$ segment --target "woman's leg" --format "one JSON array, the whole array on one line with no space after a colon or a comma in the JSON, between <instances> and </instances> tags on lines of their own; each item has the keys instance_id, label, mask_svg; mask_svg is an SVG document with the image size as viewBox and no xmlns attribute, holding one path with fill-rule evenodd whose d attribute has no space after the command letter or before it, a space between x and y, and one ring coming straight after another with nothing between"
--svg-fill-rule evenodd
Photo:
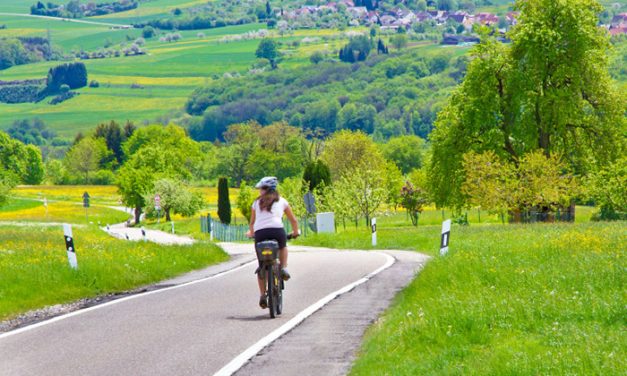
<instances>
[{"instance_id":1,"label":"woman's leg","mask_svg":"<svg viewBox=\"0 0 627 376\"><path fill-rule=\"evenodd\" d=\"M287 247L284 247L279 250L279 257L280 263L282 268L287 268L288 255L288 251Z\"/></svg>"},{"instance_id":2,"label":"woman's leg","mask_svg":"<svg viewBox=\"0 0 627 376\"><path fill-rule=\"evenodd\" d=\"M265 295L266 291L266 287L265 280L261 278L261 277L259 274L257 278L260 292L260 296L261 296Z\"/></svg>"}]
</instances>

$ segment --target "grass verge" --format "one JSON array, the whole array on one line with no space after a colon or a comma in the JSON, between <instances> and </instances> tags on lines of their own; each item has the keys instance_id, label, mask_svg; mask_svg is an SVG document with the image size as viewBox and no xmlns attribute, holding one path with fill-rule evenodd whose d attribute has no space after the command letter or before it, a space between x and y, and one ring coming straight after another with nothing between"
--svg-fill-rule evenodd
<instances>
[{"instance_id":1,"label":"grass verge","mask_svg":"<svg viewBox=\"0 0 627 376\"><path fill-rule=\"evenodd\" d=\"M396 297L394 304L368 332L351 375L444 375L480 374L501 375L574 374L589 375L615 375L625 373L627 355L625 273L625 249L627 244L624 223L580 223L576 224L554 224L453 227L450 255L433 259L410 285ZM422 228L392 233L388 244L394 248L420 248L427 245L433 254L437 246L437 231L435 244L426 240ZM353 247L348 238L341 234L333 239L335 247ZM327 239L322 238L321 245L327 245ZM380 239L385 242L385 235L380 233ZM314 243L314 237L306 242Z\"/></svg>"},{"instance_id":2,"label":"grass verge","mask_svg":"<svg viewBox=\"0 0 627 376\"><path fill-rule=\"evenodd\" d=\"M60 226L51 226L19 224L0 224L0 320L8 319L26 311L54 304L65 303L82 298L123 291L149 284L228 259L227 255L218 247L208 242L198 242L190 246L164 246L149 242L130 242L112 238L94 226L73 226L79 269L74 271L69 267Z\"/></svg>"}]
</instances>

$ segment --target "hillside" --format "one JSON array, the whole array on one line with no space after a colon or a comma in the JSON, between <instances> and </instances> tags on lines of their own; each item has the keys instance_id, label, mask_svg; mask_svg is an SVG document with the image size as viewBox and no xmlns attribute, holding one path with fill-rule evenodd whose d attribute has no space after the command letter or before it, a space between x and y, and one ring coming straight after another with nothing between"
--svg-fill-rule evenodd
<instances>
[{"instance_id":1,"label":"hillside","mask_svg":"<svg viewBox=\"0 0 627 376\"><path fill-rule=\"evenodd\" d=\"M56 55L71 59L81 58L87 69L90 81L96 81L99 87L86 87L76 90L79 95L56 105L50 105L48 99L37 103L0 104L0 129L6 129L17 120L39 118L62 138L69 139L79 132L87 132L100 123L112 120L120 122L132 121L137 124L174 121L181 123L200 124L198 119L190 119L184 108L194 90L199 87L232 85L223 77L249 76L267 68L255 56L255 51L262 37L269 36L278 42L281 55L280 69L285 75L297 77L300 68L316 70L308 58L318 50L325 58L333 60L352 35L369 32L366 26L347 27L341 22L350 22L350 17L334 21L327 16L308 16L319 25L311 28L300 18L291 22L285 30L280 26L269 29L265 22L263 2L254 0L241 1L219 12L205 1L191 0L156 0L141 2L137 8L122 12L68 20L36 17L29 14L30 3L16 0L5 0L0 5L0 38L35 37L49 38ZM399 60L406 70L414 58L438 55L446 56L450 59L464 53L467 47L443 46L436 44L444 32L455 32L454 24L450 22L424 28L418 22L408 31L407 45L400 52L393 47L394 29L381 29L378 35L395 55L408 53L407 57ZM124 27L171 19L187 21L191 17L212 17L215 12L221 13L225 20L239 15L245 17L244 24L199 30L157 30L154 36L143 38L142 28ZM63 61L51 60L19 65L0 71L0 81L44 79L49 69ZM465 2L459 6L472 6L474 12L494 12L502 15L510 10L511 1ZM305 1L293 0L284 2L271 1L273 13L279 20L286 19L288 13L306 9ZM427 90L421 90L421 101L433 104L441 101L447 93L439 88L452 86L451 82L434 77L438 81ZM413 3L381 1L379 10L382 14L394 9L410 9ZM615 77L624 81L624 70L621 66L625 56L624 39L619 46ZM362 98L368 95L355 85L349 96ZM124 51L136 45L141 53L125 57ZM358 80L364 80L363 71L348 74ZM391 118L377 109L379 121ZM429 109L429 117L433 119L437 106ZM418 133L425 137L431 123ZM368 66L376 64L386 59L375 59ZM346 87L336 93L345 96ZM390 117L397 121L401 116L397 114ZM319 7L327 2L315 2ZM396 81L407 86L399 77ZM291 121L287 116L279 119ZM169 39L176 34L177 40Z\"/></svg>"}]
</instances>

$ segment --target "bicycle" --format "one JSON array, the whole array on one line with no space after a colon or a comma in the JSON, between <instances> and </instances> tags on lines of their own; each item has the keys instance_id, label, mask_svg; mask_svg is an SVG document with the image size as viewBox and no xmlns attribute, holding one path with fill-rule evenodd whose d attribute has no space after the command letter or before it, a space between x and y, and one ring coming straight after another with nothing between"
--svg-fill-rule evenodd
<instances>
[{"instance_id":1,"label":"bicycle","mask_svg":"<svg viewBox=\"0 0 627 376\"><path fill-rule=\"evenodd\" d=\"M255 244L255 248L260 265L257 271L266 284L266 295L268 299L268 305L270 317L274 318L282 313L283 307L283 291L285 287L280 268L279 257L279 246L277 240L266 240ZM287 237L288 240L295 238L291 233Z\"/></svg>"}]
</instances>

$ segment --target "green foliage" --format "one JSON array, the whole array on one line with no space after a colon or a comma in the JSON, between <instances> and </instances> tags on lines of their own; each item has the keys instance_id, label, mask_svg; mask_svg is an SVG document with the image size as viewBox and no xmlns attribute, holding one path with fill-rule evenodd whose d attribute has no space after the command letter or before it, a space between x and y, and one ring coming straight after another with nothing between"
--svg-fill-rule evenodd
<instances>
[{"instance_id":1,"label":"green foliage","mask_svg":"<svg viewBox=\"0 0 627 376\"><path fill-rule=\"evenodd\" d=\"M462 193L468 197L467 203L504 216L508 212L516 213L529 211L533 209L540 211L552 211L570 206L572 201L578 192L577 182L565 172L565 165L557 156L545 157L542 152L537 151L524 155L517 165L500 160L494 153L489 151L481 154L471 153L464 155L463 165L465 173L465 180L462 186Z\"/></svg>"},{"instance_id":2,"label":"green foliage","mask_svg":"<svg viewBox=\"0 0 627 376\"><path fill-rule=\"evenodd\" d=\"M627 220L627 158L623 157L611 164L604 166L591 174L586 183L589 190L588 194L594 201L596 206L600 207L600 212L593 218L600 220Z\"/></svg>"},{"instance_id":3,"label":"green foliage","mask_svg":"<svg viewBox=\"0 0 627 376\"><path fill-rule=\"evenodd\" d=\"M55 136L55 132L49 129L44 122L36 118L34 119L24 119L13 122L10 128L6 129L9 136L26 144L30 144L38 146L42 146L48 144Z\"/></svg>"},{"instance_id":4,"label":"green foliage","mask_svg":"<svg viewBox=\"0 0 627 376\"><path fill-rule=\"evenodd\" d=\"M155 198L157 194L160 196L160 204L165 216L167 222L171 221L171 214L178 214L184 217L193 217L204 205L202 194L198 192L194 192L182 181L166 178L155 181L153 190L144 197L144 201L146 204L146 216L156 217Z\"/></svg>"},{"instance_id":5,"label":"green foliage","mask_svg":"<svg viewBox=\"0 0 627 376\"><path fill-rule=\"evenodd\" d=\"M238 78L214 81L210 85L198 88L191 95L185 107L187 112L195 117L189 122L190 135L197 140L222 140L222 135L229 125L255 120L262 126L278 121L284 121L294 126L315 130L319 128L329 135L337 129L358 129L375 134L381 139L408 134L415 134L425 138L430 132L437 113L457 80L463 76L466 68L464 64L449 64L452 52L443 55L409 50L396 55L380 55L370 57L367 63L350 66L327 61L301 66L296 69L286 68Z\"/></svg>"},{"instance_id":6,"label":"green foliage","mask_svg":"<svg viewBox=\"0 0 627 376\"><path fill-rule=\"evenodd\" d=\"M334 181L338 180L345 176L350 174L359 169L370 168L381 168L384 164L384 158L374 142L364 133L360 132L353 132L344 130L334 134L327 142L320 159L328 166L331 172L331 176Z\"/></svg>"},{"instance_id":7,"label":"green foliage","mask_svg":"<svg viewBox=\"0 0 627 376\"><path fill-rule=\"evenodd\" d=\"M425 191L423 191L420 187L416 187L410 182L408 180L402 188L401 193L401 198L400 205L406 209L411 219L413 225L417 227L420 213L424 210L424 206L428 203L428 197Z\"/></svg>"},{"instance_id":8,"label":"green foliage","mask_svg":"<svg viewBox=\"0 0 627 376\"><path fill-rule=\"evenodd\" d=\"M146 39L147 39L151 38L155 36L155 29L151 26L145 26L142 30L142 37Z\"/></svg>"},{"instance_id":9,"label":"green foliage","mask_svg":"<svg viewBox=\"0 0 627 376\"><path fill-rule=\"evenodd\" d=\"M273 69L277 67L277 59L279 55L277 42L269 38L265 38L261 40L255 53L255 57L266 59L270 62Z\"/></svg>"},{"instance_id":10,"label":"green foliage","mask_svg":"<svg viewBox=\"0 0 627 376\"><path fill-rule=\"evenodd\" d=\"M10 104L35 102L42 98L39 97L43 87L40 83L31 83L17 82L14 84L4 84L0 85L0 102Z\"/></svg>"},{"instance_id":11,"label":"green foliage","mask_svg":"<svg viewBox=\"0 0 627 376\"><path fill-rule=\"evenodd\" d=\"M122 163L124 158L124 154L122 148L122 144L127 138L123 131L122 127L114 121L110 121L112 122L99 124L96 128L94 133L94 137L104 139L108 150L111 151L116 164L118 165ZM109 163L114 162L113 161L106 161Z\"/></svg>"},{"instance_id":12,"label":"green foliage","mask_svg":"<svg viewBox=\"0 0 627 376\"><path fill-rule=\"evenodd\" d=\"M309 191L314 191L317 187L322 186L329 186L331 183L331 173L329 168L322 160L318 159L307 164L303 175L303 179L308 185Z\"/></svg>"},{"instance_id":13,"label":"green foliage","mask_svg":"<svg viewBox=\"0 0 627 376\"><path fill-rule=\"evenodd\" d=\"M512 46L499 43L483 31L482 42L474 48L466 77L439 115L436 128L430 137L433 144L433 155L430 172L436 203L442 206L461 206L464 201L459 191L464 180L461 172L462 156L469 151L481 152L491 150L500 158L515 162L528 152L540 149L547 155L556 153L562 155L576 174L586 174L594 163L607 163L623 153L625 146L624 132L626 124L624 113L624 101L617 92L608 74L608 37L597 26L599 5L593 0L571 0L565 1L533 0L516 2L516 6L521 12L517 26L511 32Z\"/></svg>"},{"instance_id":14,"label":"green foliage","mask_svg":"<svg viewBox=\"0 0 627 376\"><path fill-rule=\"evenodd\" d=\"M360 35L352 38L347 45L340 49L339 54L339 59L345 62L354 63L360 61L365 61L369 54L372 48L372 42L368 37L364 35Z\"/></svg>"},{"instance_id":15,"label":"green foliage","mask_svg":"<svg viewBox=\"0 0 627 376\"><path fill-rule=\"evenodd\" d=\"M392 161L396 164L403 174L406 174L415 169L418 169L422 167L423 155L426 148L425 141L420 137L412 135L406 135L392 138L385 143L380 145L385 158Z\"/></svg>"},{"instance_id":16,"label":"green foliage","mask_svg":"<svg viewBox=\"0 0 627 376\"><path fill-rule=\"evenodd\" d=\"M307 213L304 201L304 195L307 190L307 185L301 178L295 177L284 179L279 183L278 191L282 197L284 197L288 202L293 212L297 218L305 217Z\"/></svg>"},{"instance_id":17,"label":"green foliage","mask_svg":"<svg viewBox=\"0 0 627 376\"><path fill-rule=\"evenodd\" d=\"M237 201L237 207L242 215L246 218L247 222L250 223L253 202L255 201L254 190L244 182L240 186Z\"/></svg>"},{"instance_id":18,"label":"green foliage","mask_svg":"<svg viewBox=\"0 0 627 376\"><path fill-rule=\"evenodd\" d=\"M126 206L134 208L135 214L135 222L137 225L140 221L142 211L146 204L145 200L145 196L153 189L155 177L154 173L146 167L138 168L126 163L118 172L116 183L123 202Z\"/></svg>"},{"instance_id":19,"label":"green foliage","mask_svg":"<svg viewBox=\"0 0 627 376\"><path fill-rule=\"evenodd\" d=\"M67 63L51 68L48 73L47 82L47 91L50 93L56 93L60 91L63 85L67 85L68 89L78 89L87 86L88 80L87 70L83 62L76 62L74 63Z\"/></svg>"},{"instance_id":20,"label":"green foliage","mask_svg":"<svg viewBox=\"0 0 627 376\"><path fill-rule=\"evenodd\" d=\"M64 159L64 163L66 168L69 173L82 176L84 185L90 183L89 174L99 169L100 164L103 159L106 160L110 153L107 148L105 141L102 139L97 139L90 137L86 137L70 148Z\"/></svg>"},{"instance_id":21,"label":"green foliage","mask_svg":"<svg viewBox=\"0 0 627 376\"><path fill-rule=\"evenodd\" d=\"M229 192L228 181L226 177L221 177L218 182L218 215L221 222L225 224L230 224L231 220L231 206L229 196Z\"/></svg>"},{"instance_id":22,"label":"green foliage","mask_svg":"<svg viewBox=\"0 0 627 376\"><path fill-rule=\"evenodd\" d=\"M390 42L396 49L398 51L406 47L408 43L407 35L403 34L396 34L390 38Z\"/></svg>"},{"instance_id":23,"label":"green foliage","mask_svg":"<svg viewBox=\"0 0 627 376\"><path fill-rule=\"evenodd\" d=\"M30 53L19 39L15 38L0 38L0 71L16 65L20 65L41 60L34 54Z\"/></svg>"},{"instance_id":24,"label":"green foliage","mask_svg":"<svg viewBox=\"0 0 627 376\"><path fill-rule=\"evenodd\" d=\"M324 60L324 56L322 52L318 51L316 51L310 55L310 62L314 64L317 64L323 61Z\"/></svg>"},{"instance_id":25,"label":"green foliage","mask_svg":"<svg viewBox=\"0 0 627 376\"><path fill-rule=\"evenodd\" d=\"M0 179L4 185L11 187L20 184L39 184L43 180L44 168L40 150L36 147L32 145L25 145L19 141L11 138L5 132L0 132Z\"/></svg>"}]
</instances>

